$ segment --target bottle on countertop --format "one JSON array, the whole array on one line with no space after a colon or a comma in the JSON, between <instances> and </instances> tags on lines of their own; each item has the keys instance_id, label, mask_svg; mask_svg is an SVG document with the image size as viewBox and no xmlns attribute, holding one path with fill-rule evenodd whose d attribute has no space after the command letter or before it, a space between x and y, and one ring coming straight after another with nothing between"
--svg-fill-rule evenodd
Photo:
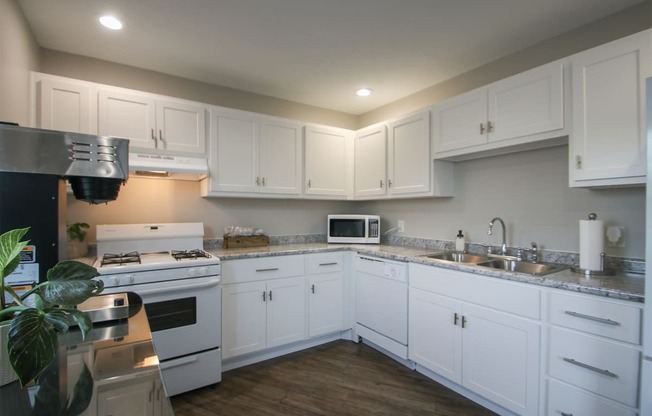
<instances>
[{"instance_id":1,"label":"bottle on countertop","mask_svg":"<svg viewBox=\"0 0 652 416\"><path fill-rule=\"evenodd\" d=\"M458 252L464 252L465 250L465 241L463 233L462 235L462 230L459 230L455 241L455 250Z\"/></svg>"}]
</instances>

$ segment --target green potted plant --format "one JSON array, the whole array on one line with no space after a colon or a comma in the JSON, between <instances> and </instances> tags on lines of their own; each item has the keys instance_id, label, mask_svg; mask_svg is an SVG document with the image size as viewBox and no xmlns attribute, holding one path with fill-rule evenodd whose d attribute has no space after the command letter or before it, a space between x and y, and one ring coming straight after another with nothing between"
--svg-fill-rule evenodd
<instances>
[{"instance_id":1,"label":"green potted plant","mask_svg":"<svg viewBox=\"0 0 652 416\"><path fill-rule=\"evenodd\" d=\"M72 259L84 257L88 254L88 243L85 239L88 231L84 230L90 227L86 222L77 222L67 226L68 246L68 257Z\"/></svg>"},{"instance_id":2,"label":"green potted plant","mask_svg":"<svg viewBox=\"0 0 652 416\"><path fill-rule=\"evenodd\" d=\"M19 296L10 286L5 285L5 278L17 268L20 262L19 254L28 242L21 241L29 228L10 230L0 236L0 330L7 332L7 343L0 345L3 354L7 354L11 366L23 386L32 380L37 380L54 358L58 348L58 334L68 332L70 326L79 325L83 338L92 330L92 322L86 314L74 307L102 291L104 286L102 280L92 280L99 274L94 267L75 261L61 261L47 272L47 281L37 285ZM6 302L5 296L12 302ZM7 366L1 362L0 366Z\"/></svg>"}]
</instances>

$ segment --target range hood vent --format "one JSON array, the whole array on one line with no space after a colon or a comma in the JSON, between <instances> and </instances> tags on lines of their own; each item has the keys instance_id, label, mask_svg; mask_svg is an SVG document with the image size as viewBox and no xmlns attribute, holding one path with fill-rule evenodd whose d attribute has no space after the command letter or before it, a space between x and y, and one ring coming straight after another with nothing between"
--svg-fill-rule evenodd
<instances>
[{"instance_id":1,"label":"range hood vent","mask_svg":"<svg viewBox=\"0 0 652 416\"><path fill-rule=\"evenodd\" d=\"M165 177L171 179L193 179L197 180L209 173L208 164L206 158L186 156L168 155L153 154L138 152L130 152L129 157L129 167L131 171L141 176L149 176L146 174L151 173L150 177Z\"/></svg>"}]
</instances>

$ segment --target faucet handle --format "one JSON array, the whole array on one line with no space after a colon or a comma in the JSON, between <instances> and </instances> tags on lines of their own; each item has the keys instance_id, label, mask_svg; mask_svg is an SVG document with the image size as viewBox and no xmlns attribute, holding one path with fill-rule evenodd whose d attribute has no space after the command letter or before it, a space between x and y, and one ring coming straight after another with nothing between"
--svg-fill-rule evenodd
<instances>
[{"instance_id":1,"label":"faucet handle","mask_svg":"<svg viewBox=\"0 0 652 416\"><path fill-rule=\"evenodd\" d=\"M518 246L516 256L518 261L522 261L523 257L523 253L529 251L529 250Z\"/></svg>"},{"instance_id":2,"label":"faucet handle","mask_svg":"<svg viewBox=\"0 0 652 416\"><path fill-rule=\"evenodd\" d=\"M482 243L482 246L486 248L487 255L491 255L492 253L492 248L491 244Z\"/></svg>"},{"instance_id":3,"label":"faucet handle","mask_svg":"<svg viewBox=\"0 0 652 416\"><path fill-rule=\"evenodd\" d=\"M531 245L531 249L529 250L531 254L531 262L533 263L537 263L538 261L538 247L536 243L532 241Z\"/></svg>"}]
</instances>

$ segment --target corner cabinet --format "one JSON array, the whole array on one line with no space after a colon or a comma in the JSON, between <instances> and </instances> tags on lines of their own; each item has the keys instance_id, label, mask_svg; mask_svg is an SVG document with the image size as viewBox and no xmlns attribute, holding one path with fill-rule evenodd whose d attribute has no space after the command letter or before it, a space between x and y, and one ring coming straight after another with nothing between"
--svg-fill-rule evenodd
<instances>
[{"instance_id":1,"label":"corner cabinet","mask_svg":"<svg viewBox=\"0 0 652 416\"><path fill-rule=\"evenodd\" d=\"M652 75L652 30L647 30L571 56L573 80L573 126L569 144L570 166L570 187L581 187L644 184L646 176L646 114L645 79Z\"/></svg>"},{"instance_id":2,"label":"corner cabinet","mask_svg":"<svg viewBox=\"0 0 652 416\"><path fill-rule=\"evenodd\" d=\"M304 150L305 154L304 159L305 163L304 186L303 190L305 198L334 199L351 199L353 195L353 155L354 151L353 144L353 131L320 125L305 125Z\"/></svg>"},{"instance_id":3,"label":"corner cabinet","mask_svg":"<svg viewBox=\"0 0 652 416\"><path fill-rule=\"evenodd\" d=\"M531 287L434 267L410 263L409 328L408 355L417 365L417 370L425 369L455 383L515 413L522 415L537 415L539 406L540 342L540 290Z\"/></svg>"},{"instance_id":4,"label":"corner cabinet","mask_svg":"<svg viewBox=\"0 0 652 416\"><path fill-rule=\"evenodd\" d=\"M210 177L206 179L203 185L203 196L262 197L266 195L297 197L301 194L301 176L302 158L301 125L295 121L265 116L247 112L214 107L211 116L211 137L209 148Z\"/></svg>"},{"instance_id":5,"label":"corner cabinet","mask_svg":"<svg viewBox=\"0 0 652 416\"><path fill-rule=\"evenodd\" d=\"M453 165L448 161L432 161L431 154L430 123L430 110L425 110L390 121L386 124L380 124L357 131L355 139L355 199L409 198L435 196L453 196Z\"/></svg>"},{"instance_id":6,"label":"corner cabinet","mask_svg":"<svg viewBox=\"0 0 652 416\"><path fill-rule=\"evenodd\" d=\"M102 135L129 138L131 147L190 153L205 155L206 147L206 114L208 107L197 103L181 100L165 99L144 93L116 88L98 88L98 134Z\"/></svg>"},{"instance_id":7,"label":"corner cabinet","mask_svg":"<svg viewBox=\"0 0 652 416\"><path fill-rule=\"evenodd\" d=\"M543 140L565 135L564 126L564 80L565 62L560 60L535 68L444 101L433 107L433 152L436 159L462 160L479 156L480 152L498 154L500 149L515 146L530 147L543 146L534 144Z\"/></svg>"}]
</instances>

